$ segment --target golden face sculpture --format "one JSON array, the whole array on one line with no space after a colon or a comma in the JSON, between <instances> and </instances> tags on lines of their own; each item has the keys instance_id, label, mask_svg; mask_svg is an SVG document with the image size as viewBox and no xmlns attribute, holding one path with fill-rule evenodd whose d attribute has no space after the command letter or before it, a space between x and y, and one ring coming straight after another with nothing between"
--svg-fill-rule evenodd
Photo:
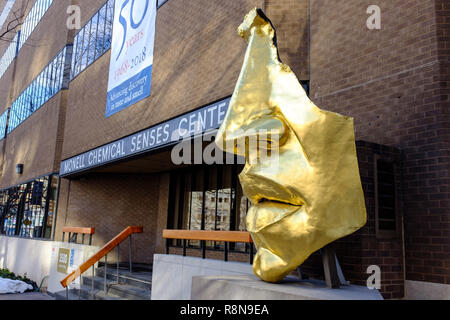
<instances>
[{"instance_id":1,"label":"golden face sculpture","mask_svg":"<svg viewBox=\"0 0 450 320\"><path fill-rule=\"evenodd\" d=\"M248 157L243 171L239 176L243 191L252 204L246 219L247 229L251 234L258 251L255 257L253 268L255 275L266 282L278 282L302 264L311 254L332 242L356 231L365 225L367 219L364 196L359 173L356 151L353 119L319 109L309 98L292 70L280 61L276 44L276 34L273 25L260 9L252 9L238 30L240 36L249 43L242 70L230 103L230 107L216 138L216 145L224 151ZM258 136L256 159L263 147L268 153L277 152L278 157L261 157L260 161L248 161L249 149L249 138L252 134ZM238 141L244 141L246 149L239 145Z\"/></svg>"}]
</instances>

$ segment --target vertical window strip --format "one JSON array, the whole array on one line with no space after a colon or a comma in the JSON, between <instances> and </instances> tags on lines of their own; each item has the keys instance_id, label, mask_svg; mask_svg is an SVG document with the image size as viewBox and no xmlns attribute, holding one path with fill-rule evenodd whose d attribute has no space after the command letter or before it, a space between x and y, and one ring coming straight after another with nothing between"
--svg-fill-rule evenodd
<instances>
[{"instance_id":1,"label":"vertical window strip","mask_svg":"<svg viewBox=\"0 0 450 320\"><path fill-rule=\"evenodd\" d=\"M97 39L98 21L98 17L99 13L95 14L92 20L90 35L89 47L88 56L88 65L89 65L95 61L97 57L96 56L96 45Z\"/></svg>"},{"instance_id":2,"label":"vertical window strip","mask_svg":"<svg viewBox=\"0 0 450 320\"><path fill-rule=\"evenodd\" d=\"M73 56L73 59L75 59L75 64L74 77L80 73L81 67L81 62L82 50L84 38L84 29L81 29L79 33L77 35L77 50L76 55Z\"/></svg>"},{"instance_id":3,"label":"vertical window strip","mask_svg":"<svg viewBox=\"0 0 450 320\"><path fill-rule=\"evenodd\" d=\"M21 122L25 120L28 116L29 111L32 107L32 96L30 93L30 88L28 87L25 92L25 94L27 98L27 103L25 106L25 107L20 108L19 106L20 115L19 119Z\"/></svg>"},{"instance_id":4,"label":"vertical window strip","mask_svg":"<svg viewBox=\"0 0 450 320\"><path fill-rule=\"evenodd\" d=\"M69 44L70 45L67 45L61 58L62 60L62 64L64 67L63 72L60 77L61 89L68 89L69 87L70 78L71 72L71 67L70 65L72 60L72 56L74 53L73 48L74 47Z\"/></svg>"},{"instance_id":5,"label":"vertical window strip","mask_svg":"<svg viewBox=\"0 0 450 320\"><path fill-rule=\"evenodd\" d=\"M59 72L63 66L60 65L60 60L61 52L54 61L52 65L52 71L51 90L51 95L54 95L58 90L60 86L59 76Z\"/></svg>"},{"instance_id":6,"label":"vertical window strip","mask_svg":"<svg viewBox=\"0 0 450 320\"><path fill-rule=\"evenodd\" d=\"M6 110L0 117L0 140L5 138L6 134L6 130L8 115L8 110Z\"/></svg>"},{"instance_id":7,"label":"vertical window strip","mask_svg":"<svg viewBox=\"0 0 450 320\"><path fill-rule=\"evenodd\" d=\"M75 70L75 65L77 49L78 37L77 35L74 39L73 50L73 57L71 64L71 73L70 78L71 80L74 76Z\"/></svg>"},{"instance_id":8,"label":"vertical window strip","mask_svg":"<svg viewBox=\"0 0 450 320\"><path fill-rule=\"evenodd\" d=\"M107 10L106 23L105 38L104 51L106 51L110 49L111 48L112 38L113 27L114 17L114 7L115 3L114 0L109 0L107 4Z\"/></svg>"},{"instance_id":9,"label":"vertical window strip","mask_svg":"<svg viewBox=\"0 0 450 320\"><path fill-rule=\"evenodd\" d=\"M105 5L100 9L99 13L98 32L97 42L96 53L96 58L100 57L105 51L106 26L107 26L106 20L107 16L107 5Z\"/></svg>"},{"instance_id":10,"label":"vertical window strip","mask_svg":"<svg viewBox=\"0 0 450 320\"><path fill-rule=\"evenodd\" d=\"M43 82L42 80L43 76L41 73L34 81L35 90L34 97L34 103L36 106L35 108L37 109L37 106L40 105L42 100L43 90L42 84Z\"/></svg>"},{"instance_id":11,"label":"vertical window strip","mask_svg":"<svg viewBox=\"0 0 450 320\"><path fill-rule=\"evenodd\" d=\"M82 71L87 67L88 57L89 42L90 36L91 22L90 20L86 26L85 25L84 32L84 36L82 45L81 56L81 71Z\"/></svg>"},{"instance_id":12,"label":"vertical window strip","mask_svg":"<svg viewBox=\"0 0 450 320\"><path fill-rule=\"evenodd\" d=\"M67 47L59 54L57 61L57 70L55 76L55 82L54 87L55 93L59 90L63 88L63 82L65 70L65 56Z\"/></svg>"},{"instance_id":13,"label":"vertical window strip","mask_svg":"<svg viewBox=\"0 0 450 320\"><path fill-rule=\"evenodd\" d=\"M45 85L44 83L45 90L44 103L50 98L51 94L51 81L52 65L54 60L52 60L52 61L44 70L44 75Z\"/></svg>"},{"instance_id":14,"label":"vertical window strip","mask_svg":"<svg viewBox=\"0 0 450 320\"><path fill-rule=\"evenodd\" d=\"M10 115L9 126L15 126L16 120L17 115L15 109L15 103L11 106L10 111ZM8 129L8 134L10 131L8 127Z\"/></svg>"}]
</instances>

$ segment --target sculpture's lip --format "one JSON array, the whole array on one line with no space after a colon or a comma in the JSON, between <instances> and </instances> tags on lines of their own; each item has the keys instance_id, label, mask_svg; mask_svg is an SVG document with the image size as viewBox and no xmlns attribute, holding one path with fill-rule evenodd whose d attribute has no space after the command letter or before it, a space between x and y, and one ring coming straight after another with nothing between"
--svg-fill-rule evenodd
<instances>
[{"instance_id":1,"label":"sculpture's lip","mask_svg":"<svg viewBox=\"0 0 450 320\"><path fill-rule=\"evenodd\" d=\"M261 198L257 203L258 205L263 206L266 204L277 204L290 206L295 207L301 207L305 205L303 204L298 204L292 203L286 200L278 199L273 199Z\"/></svg>"},{"instance_id":2,"label":"sculpture's lip","mask_svg":"<svg viewBox=\"0 0 450 320\"><path fill-rule=\"evenodd\" d=\"M255 204L262 206L266 203L271 204L278 204L296 207L301 207L306 204L302 197L287 188L280 183L261 173L249 173L248 171L242 174L247 177L250 181L241 182L243 188L248 198ZM278 190L278 192L272 192L269 190Z\"/></svg>"}]
</instances>

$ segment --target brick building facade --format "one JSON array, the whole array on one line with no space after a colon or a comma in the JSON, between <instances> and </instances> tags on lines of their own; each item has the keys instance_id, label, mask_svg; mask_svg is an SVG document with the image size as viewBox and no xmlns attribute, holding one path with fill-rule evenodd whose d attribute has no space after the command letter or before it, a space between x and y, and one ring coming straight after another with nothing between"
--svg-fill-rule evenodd
<instances>
[{"instance_id":1,"label":"brick building facade","mask_svg":"<svg viewBox=\"0 0 450 320\"><path fill-rule=\"evenodd\" d=\"M61 162L67 160L231 96L241 68L247 44L235 33L246 13L256 6L262 8L276 27L280 57L308 87L311 99L322 109L338 112L355 118L358 155L368 214L368 224L356 233L337 242L337 252L345 277L353 283L365 285L368 266L379 265L382 272L382 294L387 300L412 296L433 282L444 292L450 284L450 153L449 149L450 25L450 5L445 0L408 0L380 1L382 30L369 30L366 25L368 6L378 3L366 0L333 1L329 0L241 0L237 1L203 0L166 0L158 3L151 96L110 117L104 117L111 50L105 47L77 74L66 63L63 74L68 83L55 92L38 108L26 116L19 125L0 140L0 189L2 193L2 229L9 223L14 225L12 236L24 236L19 229L26 214L11 220L12 189L46 176L59 177ZM180 170L170 160L171 145L160 149L62 176L50 198L53 218L46 222L51 239L61 241L63 226L96 227L94 245L103 245L129 225L143 225L145 233L136 238L135 262L152 263L154 253L164 253L166 244L162 237L162 230L171 226L174 180ZM5 35L9 41L0 41L0 57L5 69L0 79L0 112L12 117L12 106L61 50L73 50L71 63L77 54L77 30L67 30L67 6L78 5L81 10L81 28L107 10L114 1L38 0L38 20L31 29L23 24ZM392 226L383 225L381 214L383 163L379 158L391 164L394 193ZM16 0L0 33L4 32L17 13L25 20L35 1ZM18 30L29 36L9 64L6 55ZM315 254L305 263L304 270L312 276L321 277L319 255ZM208 252L208 257L221 257L221 250ZM245 261L247 256L235 253L232 259ZM17 174L17 164L23 164L23 173ZM198 250L191 249L188 254L199 255ZM0 11L8 1L1 0ZM28 187L34 191L36 182Z\"/></svg>"}]
</instances>

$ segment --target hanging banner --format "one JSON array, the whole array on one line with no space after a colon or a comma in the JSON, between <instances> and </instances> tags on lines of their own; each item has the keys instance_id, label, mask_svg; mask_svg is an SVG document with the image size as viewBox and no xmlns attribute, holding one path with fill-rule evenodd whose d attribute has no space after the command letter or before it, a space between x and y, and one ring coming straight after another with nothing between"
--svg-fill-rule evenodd
<instances>
[{"instance_id":1,"label":"hanging banner","mask_svg":"<svg viewBox=\"0 0 450 320\"><path fill-rule=\"evenodd\" d=\"M151 92L151 84L156 21L157 0L115 0L115 7L111 53L108 87L106 113L105 117L108 117L136 103L141 100L150 96Z\"/></svg>"}]
</instances>

